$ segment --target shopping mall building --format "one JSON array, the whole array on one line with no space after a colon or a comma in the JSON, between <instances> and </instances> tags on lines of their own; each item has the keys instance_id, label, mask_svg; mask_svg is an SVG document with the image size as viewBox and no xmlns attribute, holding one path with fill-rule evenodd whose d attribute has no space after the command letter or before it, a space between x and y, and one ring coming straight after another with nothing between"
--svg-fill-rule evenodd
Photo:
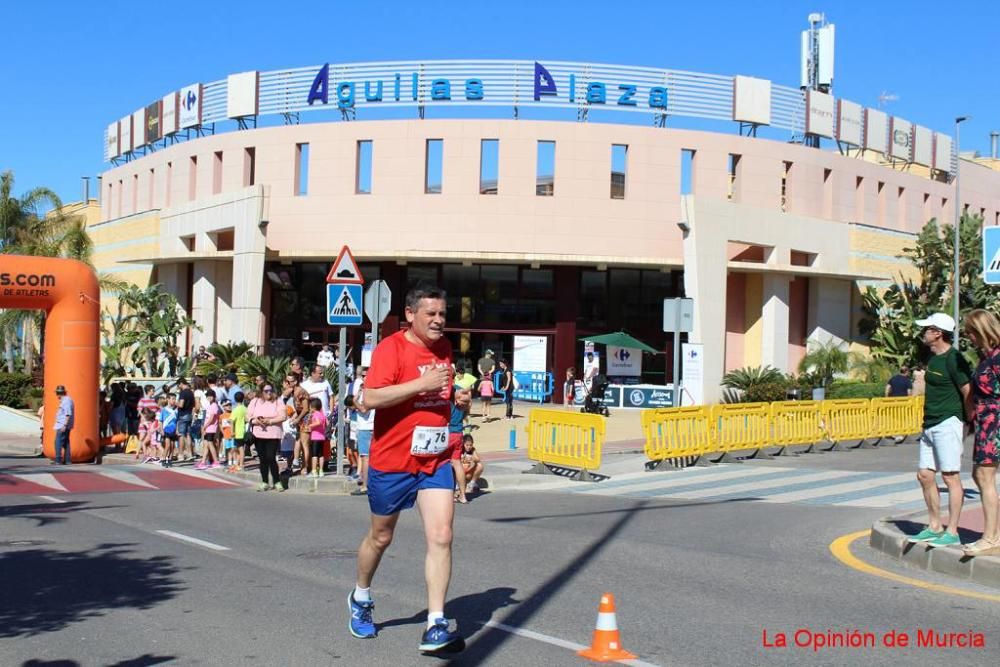
<instances>
[{"instance_id":1,"label":"shopping mall building","mask_svg":"<svg viewBox=\"0 0 1000 667\"><path fill-rule=\"evenodd\" d=\"M861 289L913 272L901 254L927 219L954 220L954 174L961 168L961 207L1000 225L1000 172L956 156L950 136L832 96L755 78L583 63L515 61L439 61L327 65L280 71L239 73L222 80L184 87L109 125L105 137L105 158L112 163L101 179L98 213L90 226L98 269L139 284L162 283L201 326L185 344L250 340L265 351L293 346L308 356L338 332L326 324L326 273L343 245L350 245L366 281L385 280L393 291L392 314L381 326L384 335L400 328L404 291L419 280L437 283L448 292L448 329L464 356L475 359L487 347L509 356L515 334L545 336L547 364L556 375L581 363L584 337L623 329L667 354L644 356L644 380L671 381L671 336L663 331L663 299L681 296L694 299L693 329L684 340L704 345L703 397L713 401L726 369L767 364L791 371L812 341L862 343L857 332ZM359 347L364 330L352 329L350 342Z\"/></svg>"}]
</instances>

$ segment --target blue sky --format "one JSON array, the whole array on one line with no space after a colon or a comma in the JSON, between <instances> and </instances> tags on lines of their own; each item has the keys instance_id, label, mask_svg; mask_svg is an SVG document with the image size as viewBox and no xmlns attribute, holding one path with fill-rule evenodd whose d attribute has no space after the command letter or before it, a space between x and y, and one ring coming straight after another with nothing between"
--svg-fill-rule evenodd
<instances>
[{"instance_id":1,"label":"blue sky","mask_svg":"<svg viewBox=\"0 0 1000 667\"><path fill-rule=\"evenodd\" d=\"M811 11L822 11L838 27L834 94L874 107L883 91L899 96L884 109L932 129L951 133L954 116L972 115L962 128L962 149L989 152L989 131L1000 128L1000 93L995 81L1000 62L995 37L1000 20L1000 4L964 2L731 2L524 2L464 3L439 1L359 3L281 3L247 0L166 11L170 3L88 2L8 2L0 51L5 64L0 95L0 170L14 170L18 195L34 185L48 185L67 201L80 198L80 175L95 176L108 167L102 160L103 134L107 124L188 83L221 79L230 73L336 62L401 59L502 58L604 62L762 77L790 87L798 84L799 35Z\"/></svg>"}]
</instances>

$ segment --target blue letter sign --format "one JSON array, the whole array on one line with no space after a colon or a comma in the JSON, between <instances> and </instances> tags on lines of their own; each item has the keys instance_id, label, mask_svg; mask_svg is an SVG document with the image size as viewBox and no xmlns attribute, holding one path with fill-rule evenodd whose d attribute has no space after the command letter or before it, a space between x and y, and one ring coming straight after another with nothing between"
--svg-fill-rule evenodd
<instances>
[{"instance_id":1,"label":"blue letter sign","mask_svg":"<svg viewBox=\"0 0 1000 667\"><path fill-rule=\"evenodd\" d=\"M329 65L327 62L320 70L314 79L306 102L311 105L318 99L324 104L328 104Z\"/></svg>"},{"instance_id":2,"label":"blue letter sign","mask_svg":"<svg viewBox=\"0 0 1000 667\"><path fill-rule=\"evenodd\" d=\"M534 100L539 101L542 96L557 96L557 88L553 78L544 66L536 61L534 64Z\"/></svg>"}]
</instances>

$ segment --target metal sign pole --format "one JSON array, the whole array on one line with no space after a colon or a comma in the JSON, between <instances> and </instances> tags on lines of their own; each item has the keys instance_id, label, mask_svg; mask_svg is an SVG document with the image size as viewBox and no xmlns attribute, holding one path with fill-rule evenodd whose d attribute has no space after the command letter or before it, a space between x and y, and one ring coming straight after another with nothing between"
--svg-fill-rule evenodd
<instances>
[{"instance_id":1,"label":"metal sign pole","mask_svg":"<svg viewBox=\"0 0 1000 667\"><path fill-rule=\"evenodd\" d=\"M675 323L673 337L673 402L674 407L680 406L680 385L679 381L680 367L680 340L681 318L681 304L679 300L675 309Z\"/></svg>"},{"instance_id":2,"label":"metal sign pole","mask_svg":"<svg viewBox=\"0 0 1000 667\"><path fill-rule=\"evenodd\" d=\"M344 402L346 395L345 375L346 363L346 347L347 331L346 327L340 327L339 338L338 381L338 398L337 407L338 411L336 453L336 469L335 474L340 475L343 471L343 459L345 451L345 429L349 428L347 413L344 409Z\"/></svg>"}]
</instances>

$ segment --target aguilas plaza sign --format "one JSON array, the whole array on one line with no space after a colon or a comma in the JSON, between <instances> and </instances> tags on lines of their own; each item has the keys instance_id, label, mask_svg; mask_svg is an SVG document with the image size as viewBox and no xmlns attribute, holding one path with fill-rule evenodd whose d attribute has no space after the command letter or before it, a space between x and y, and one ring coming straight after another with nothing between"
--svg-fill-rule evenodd
<instances>
[{"instance_id":1,"label":"aguilas plaza sign","mask_svg":"<svg viewBox=\"0 0 1000 667\"><path fill-rule=\"evenodd\" d=\"M620 106L629 108L643 106L656 110L667 110L668 93L666 86L643 86L638 84L589 80L578 84L577 74L569 73L566 88L560 91L554 78L543 64L534 61L533 98L536 102L551 99L576 104ZM420 76L416 71L406 75L396 71L391 77L360 81L352 80L331 80L330 67L328 62L317 73L308 92L307 105L330 104L331 82L334 101L340 109L354 108L360 100L369 103L392 102L415 102L419 100ZM492 99L485 76L472 76L462 77L436 77L429 82L430 101L441 102L459 100L467 102L486 101Z\"/></svg>"}]
</instances>

